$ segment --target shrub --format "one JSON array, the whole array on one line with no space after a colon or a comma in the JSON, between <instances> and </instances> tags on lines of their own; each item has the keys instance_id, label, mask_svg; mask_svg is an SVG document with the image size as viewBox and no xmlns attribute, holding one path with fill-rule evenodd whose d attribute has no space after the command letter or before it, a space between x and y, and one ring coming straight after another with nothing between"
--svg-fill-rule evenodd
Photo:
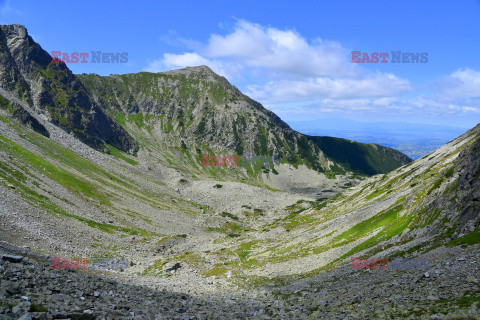
<instances>
[{"instance_id":1,"label":"shrub","mask_svg":"<svg viewBox=\"0 0 480 320\"><path fill-rule=\"evenodd\" d=\"M232 219L237 221L238 220L239 220L238 216L232 214L227 212L223 212L219 215L223 217L228 217Z\"/></svg>"}]
</instances>

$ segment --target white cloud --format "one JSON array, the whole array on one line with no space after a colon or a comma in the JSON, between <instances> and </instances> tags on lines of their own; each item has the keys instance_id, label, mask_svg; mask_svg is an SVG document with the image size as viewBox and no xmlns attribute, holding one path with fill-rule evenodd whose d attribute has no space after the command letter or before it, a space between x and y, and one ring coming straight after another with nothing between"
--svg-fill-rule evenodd
<instances>
[{"instance_id":1,"label":"white cloud","mask_svg":"<svg viewBox=\"0 0 480 320\"><path fill-rule=\"evenodd\" d=\"M206 65L211 68L214 72L231 80L238 78L238 74L241 72L242 66L237 64L229 63L224 63L224 62L212 59L208 59L199 55L198 53L193 52L191 53L175 54L165 53L161 59L151 61L145 71L152 72L159 72L168 70L195 66Z\"/></svg>"},{"instance_id":2,"label":"white cloud","mask_svg":"<svg viewBox=\"0 0 480 320\"><path fill-rule=\"evenodd\" d=\"M173 54L167 54L169 53L163 55L163 63L168 67L194 66L212 64L212 61L208 60L209 59L204 58L196 53Z\"/></svg>"},{"instance_id":3,"label":"white cloud","mask_svg":"<svg viewBox=\"0 0 480 320\"><path fill-rule=\"evenodd\" d=\"M399 100L395 97L385 97L383 98L376 99L373 101L373 105L378 106L389 106L393 104Z\"/></svg>"},{"instance_id":4,"label":"white cloud","mask_svg":"<svg viewBox=\"0 0 480 320\"><path fill-rule=\"evenodd\" d=\"M440 95L444 95L450 97L455 97L462 96L474 98L480 98L480 71L469 69L459 69L450 75L442 78L436 83L440 91Z\"/></svg>"},{"instance_id":5,"label":"white cloud","mask_svg":"<svg viewBox=\"0 0 480 320\"><path fill-rule=\"evenodd\" d=\"M209 57L233 59L238 62L254 67L259 67L300 76L354 76L357 72L357 66L351 64L348 58L348 51L335 42L324 41L317 39L311 44L294 30L280 30L275 28L267 27L241 20L237 22L233 32L224 36L212 34L203 53Z\"/></svg>"},{"instance_id":6,"label":"white cloud","mask_svg":"<svg viewBox=\"0 0 480 320\"><path fill-rule=\"evenodd\" d=\"M410 91L413 89L408 80L401 79L391 74L382 74L378 73L361 79L335 78L316 77L298 81L288 80L272 81L263 86L253 85L248 87L250 95L254 98L264 101L275 102L299 100L306 100L318 98L326 98L339 99L369 97L388 97L393 96Z\"/></svg>"}]
</instances>

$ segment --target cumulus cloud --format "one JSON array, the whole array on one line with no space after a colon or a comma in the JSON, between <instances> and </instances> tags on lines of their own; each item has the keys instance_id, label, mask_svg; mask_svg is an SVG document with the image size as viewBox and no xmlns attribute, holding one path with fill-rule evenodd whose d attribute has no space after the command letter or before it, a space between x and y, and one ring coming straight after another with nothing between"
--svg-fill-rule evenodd
<instances>
[{"instance_id":1,"label":"cumulus cloud","mask_svg":"<svg viewBox=\"0 0 480 320\"><path fill-rule=\"evenodd\" d=\"M399 100L395 97L385 97L383 98L376 99L373 101L373 105L378 106L389 106L397 102Z\"/></svg>"},{"instance_id":2,"label":"cumulus cloud","mask_svg":"<svg viewBox=\"0 0 480 320\"><path fill-rule=\"evenodd\" d=\"M401 79L391 74L380 74L380 73L360 79L340 78L335 79L323 77L312 78L297 81L285 80L270 82L263 86L258 86L252 85L248 87L248 92L253 98L270 102L276 102L298 100L305 100L317 98L339 98L344 99L349 98L372 97L385 97L394 96L409 91L413 89L408 80Z\"/></svg>"},{"instance_id":3,"label":"cumulus cloud","mask_svg":"<svg viewBox=\"0 0 480 320\"><path fill-rule=\"evenodd\" d=\"M224 36L212 34L204 51L205 55L210 57L234 59L249 66L260 67L301 76L332 76L339 77L357 75L357 66L350 63L348 59L348 51L336 42L315 39L312 44L294 30L280 30L275 28L267 27L241 20L237 24L233 32Z\"/></svg>"},{"instance_id":4,"label":"cumulus cloud","mask_svg":"<svg viewBox=\"0 0 480 320\"><path fill-rule=\"evenodd\" d=\"M203 57L197 53L193 52L191 53L175 54L165 53L162 58L150 62L148 67L143 70L150 72L159 72L174 69L196 66L205 65L212 69L214 72L231 80L238 79L243 69L241 65L233 63L227 63L220 61Z\"/></svg>"},{"instance_id":5,"label":"cumulus cloud","mask_svg":"<svg viewBox=\"0 0 480 320\"><path fill-rule=\"evenodd\" d=\"M202 57L196 53L173 54L165 53L162 58L150 62L148 67L144 70L151 72L163 71L167 68L179 68L189 66L208 65L212 65L212 61Z\"/></svg>"},{"instance_id":6,"label":"cumulus cloud","mask_svg":"<svg viewBox=\"0 0 480 320\"><path fill-rule=\"evenodd\" d=\"M451 97L457 97L461 96L473 98L480 98L480 71L469 69L459 69L454 72L450 75L442 78L436 83L438 87L440 94Z\"/></svg>"}]
</instances>

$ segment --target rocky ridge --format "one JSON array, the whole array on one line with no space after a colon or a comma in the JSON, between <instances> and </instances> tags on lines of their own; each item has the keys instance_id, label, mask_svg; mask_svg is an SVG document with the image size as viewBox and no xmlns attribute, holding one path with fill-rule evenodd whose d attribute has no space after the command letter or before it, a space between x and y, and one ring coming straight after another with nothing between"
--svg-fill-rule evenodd
<instances>
[{"instance_id":1,"label":"rocky ridge","mask_svg":"<svg viewBox=\"0 0 480 320\"><path fill-rule=\"evenodd\" d=\"M83 85L64 63L52 63L52 57L37 44L28 34L26 28L20 25L2 25L0 31L0 87L7 91L25 104L32 108L37 112L45 115L50 121L89 145L99 150L109 151L105 144L108 143L123 151L133 153L138 150L138 145L127 132L110 118L94 103ZM14 102L16 110L21 108L18 102ZM2 108L8 109L9 105L2 102ZM3 96L2 100L9 100L7 96ZM35 113L29 116L35 118ZM19 115L14 114L18 119Z\"/></svg>"}]
</instances>

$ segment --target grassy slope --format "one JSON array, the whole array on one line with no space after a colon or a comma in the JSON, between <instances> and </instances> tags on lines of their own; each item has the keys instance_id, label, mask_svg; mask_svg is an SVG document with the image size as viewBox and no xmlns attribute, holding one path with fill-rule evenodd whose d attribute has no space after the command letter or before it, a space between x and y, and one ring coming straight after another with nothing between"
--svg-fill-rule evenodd
<instances>
[{"instance_id":1,"label":"grassy slope","mask_svg":"<svg viewBox=\"0 0 480 320\"><path fill-rule=\"evenodd\" d=\"M400 152L393 149L377 145L360 143L340 138L328 137L321 137L309 136L308 139L315 142L318 147L326 154L326 156L339 163L348 170L368 175L372 175L390 172L402 165L409 164L412 160Z\"/></svg>"},{"instance_id":2,"label":"grassy slope","mask_svg":"<svg viewBox=\"0 0 480 320\"><path fill-rule=\"evenodd\" d=\"M148 181L158 183L146 176L139 177L132 179L117 172L105 169L83 158L74 152L63 147L55 142L40 135L1 116L0 121L12 128L22 139L22 144L16 143L4 136L0 136L0 155L5 159L11 159L0 163L0 183L11 187L28 202L53 214L75 219L93 227L109 233L120 231L127 234L138 234L156 236L155 225L149 223L152 219L146 214L136 213L137 218L144 222L145 228L135 226L123 218L136 212L138 204L145 205L155 209L171 210L186 214L195 214L203 207L199 205L145 188L139 181ZM70 201L60 196L61 192L52 192L52 188L60 188L56 184L65 192L87 205L111 212L115 212L117 221L122 221L124 225L113 225L77 215L72 212ZM137 164L135 160L118 150L113 149L111 157L117 157L133 165Z\"/></svg>"}]
</instances>

